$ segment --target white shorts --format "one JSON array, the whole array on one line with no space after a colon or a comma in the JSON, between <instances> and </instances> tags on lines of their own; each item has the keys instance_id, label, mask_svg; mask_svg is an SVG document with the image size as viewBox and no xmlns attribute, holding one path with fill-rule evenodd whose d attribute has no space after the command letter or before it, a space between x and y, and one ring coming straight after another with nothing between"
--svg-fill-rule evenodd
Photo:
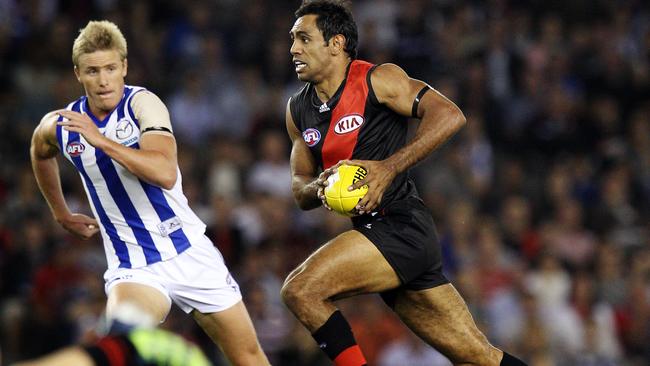
<instances>
[{"instance_id":1,"label":"white shorts","mask_svg":"<svg viewBox=\"0 0 650 366\"><path fill-rule=\"evenodd\" d=\"M230 274L221 254L208 238L204 236L204 240L196 243L177 256L166 261L159 262L143 267L130 269L126 268L108 269L104 275L106 295L110 293L111 288L117 284L126 282L143 284L157 289L166 296L171 305L172 301L188 314L195 309L202 313L210 313L222 311L238 303L242 298L238 284Z\"/></svg>"}]
</instances>

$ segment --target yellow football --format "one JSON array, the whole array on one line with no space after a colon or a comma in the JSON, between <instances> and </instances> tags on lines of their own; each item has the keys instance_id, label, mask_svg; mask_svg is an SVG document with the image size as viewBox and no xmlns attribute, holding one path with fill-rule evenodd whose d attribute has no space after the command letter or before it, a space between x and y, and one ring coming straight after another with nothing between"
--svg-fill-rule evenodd
<instances>
[{"instance_id":1,"label":"yellow football","mask_svg":"<svg viewBox=\"0 0 650 366\"><path fill-rule=\"evenodd\" d=\"M367 193L368 189L367 184L361 187L352 191L348 191L348 187L356 182L365 178L367 173L365 169L358 166L342 165L337 168L337 172L328 177L328 184L324 190L327 204L336 212L342 215L350 217L356 215L355 207L359 201Z\"/></svg>"}]
</instances>

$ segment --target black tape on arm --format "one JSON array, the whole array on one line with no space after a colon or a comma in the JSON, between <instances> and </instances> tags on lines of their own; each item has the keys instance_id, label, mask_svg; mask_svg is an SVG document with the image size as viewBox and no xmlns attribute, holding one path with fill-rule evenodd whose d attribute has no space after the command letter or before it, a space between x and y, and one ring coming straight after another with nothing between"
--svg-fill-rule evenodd
<instances>
[{"instance_id":1,"label":"black tape on arm","mask_svg":"<svg viewBox=\"0 0 650 366\"><path fill-rule=\"evenodd\" d=\"M163 127L148 127L143 130L142 133L151 132L149 131L165 132L172 133L172 132L169 128Z\"/></svg>"},{"instance_id":2,"label":"black tape on arm","mask_svg":"<svg viewBox=\"0 0 650 366\"><path fill-rule=\"evenodd\" d=\"M414 118L418 118L417 112L420 101L424 94L431 89L428 85L426 85L420 90L415 99L413 103L412 110L412 117Z\"/></svg>"}]
</instances>

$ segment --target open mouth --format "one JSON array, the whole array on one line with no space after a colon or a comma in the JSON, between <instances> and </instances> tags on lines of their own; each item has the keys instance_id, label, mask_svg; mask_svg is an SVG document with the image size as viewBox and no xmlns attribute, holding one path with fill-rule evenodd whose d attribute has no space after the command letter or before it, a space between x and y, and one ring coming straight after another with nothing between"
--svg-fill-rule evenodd
<instances>
[{"instance_id":1,"label":"open mouth","mask_svg":"<svg viewBox=\"0 0 650 366\"><path fill-rule=\"evenodd\" d=\"M103 99L109 98L111 96L113 92L111 91L102 91L97 93L98 96Z\"/></svg>"},{"instance_id":2,"label":"open mouth","mask_svg":"<svg viewBox=\"0 0 650 366\"><path fill-rule=\"evenodd\" d=\"M303 70L307 65L307 64L303 62L298 60L294 60L294 63L296 72L299 72Z\"/></svg>"}]
</instances>

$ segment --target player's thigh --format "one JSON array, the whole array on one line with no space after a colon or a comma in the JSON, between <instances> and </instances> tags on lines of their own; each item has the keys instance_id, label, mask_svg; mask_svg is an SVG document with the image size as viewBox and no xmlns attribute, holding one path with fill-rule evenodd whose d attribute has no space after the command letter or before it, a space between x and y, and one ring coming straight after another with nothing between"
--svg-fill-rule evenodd
<instances>
[{"instance_id":1,"label":"player's thigh","mask_svg":"<svg viewBox=\"0 0 650 366\"><path fill-rule=\"evenodd\" d=\"M157 288L139 283L131 282L122 282L116 284L111 287L108 294L107 309L107 316L114 317L119 315L129 317L134 315L134 322L138 322L139 325L155 325L165 319L171 307L171 300ZM129 307L135 307L134 311L141 311L152 317L151 321L138 316L138 314L123 314L124 311L131 311ZM140 322L144 323L151 322L154 324L140 324Z\"/></svg>"},{"instance_id":2,"label":"player's thigh","mask_svg":"<svg viewBox=\"0 0 650 366\"><path fill-rule=\"evenodd\" d=\"M400 290L395 303L395 311L407 326L426 342L448 357L454 364L476 364L495 365L499 364L500 351L490 345L488 341L476 325L463 299L451 284L447 284L420 291Z\"/></svg>"},{"instance_id":3,"label":"player's thigh","mask_svg":"<svg viewBox=\"0 0 650 366\"><path fill-rule=\"evenodd\" d=\"M201 313L196 310L192 312L192 316L213 341L220 347L232 364L239 365L266 365L268 362L262 351L257 339L253 325L245 306L243 302L240 301L231 307L222 311L211 313Z\"/></svg>"},{"instance_id":4,"label":"player's thigh","mask_svg":"<svg viewBox=\"0 0 650 366\"><path fill-rule=\"evenodd\" d=\"M317 293L325 298L333 297L338 298L363 293L379 292L395 288L400 285L400 280L394 270L374 244L360 232L351 230L341 234L325 244L311 255L288 276L285 282L285 287L290 286L306 291Z\"/></svg>"}]
</instances>

